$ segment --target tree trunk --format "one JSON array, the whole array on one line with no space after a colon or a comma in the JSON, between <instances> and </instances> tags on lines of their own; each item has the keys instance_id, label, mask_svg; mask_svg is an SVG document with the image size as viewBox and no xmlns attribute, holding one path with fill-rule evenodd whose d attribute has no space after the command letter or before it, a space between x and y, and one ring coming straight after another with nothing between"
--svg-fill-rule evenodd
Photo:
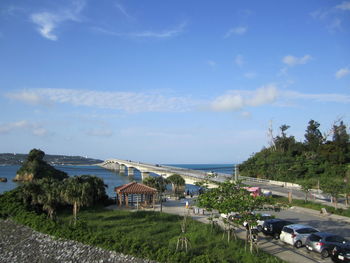
<instances>
[{"instance_id":1,"label":"tree trunk","mask_svg":"<svg viewBox=\"0 0 350 263\"><path fill-rule=\"evenodd\" d=\"M75 201L73 205L73 211L74 225L76 225L77 217L77 202Z\"/></svg>"}]
</instances>

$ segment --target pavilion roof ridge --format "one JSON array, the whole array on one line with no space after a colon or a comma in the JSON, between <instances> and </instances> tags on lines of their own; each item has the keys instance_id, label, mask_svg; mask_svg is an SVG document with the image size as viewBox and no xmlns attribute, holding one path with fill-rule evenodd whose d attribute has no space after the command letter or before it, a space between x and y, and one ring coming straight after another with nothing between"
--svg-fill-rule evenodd
<instances>
[{"instance_id":1,"label":"pavilion roof ridge","mask_svg":"<svg viewBox=\"0 0 350 263\"><path fill-rule=\"evenodd\" d=\"M116 187L115 190L116 192L127 193L136 193L134 194L141 193L152 193L157 192L157 189L153 188L143 184L132 181L134 182L127 183L127 184Z\"/></svg>"}]
</instances>

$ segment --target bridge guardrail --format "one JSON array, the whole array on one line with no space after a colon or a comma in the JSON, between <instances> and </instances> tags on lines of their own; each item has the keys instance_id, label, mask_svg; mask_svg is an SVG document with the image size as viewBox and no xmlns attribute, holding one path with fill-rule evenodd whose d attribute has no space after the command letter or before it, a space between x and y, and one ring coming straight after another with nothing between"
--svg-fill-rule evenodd
<instances>
[{"instance_id":1,"label":"bridge guardrail","mask_svg":"<svg viewBox=\"0 0 350 263\"><path fill-rule=\"evenodd\" d=\"M199 170L193 170L186 168L172 166L160 165L154 165L137 162L125 161L122 162L135 163L137 166L152 170L152 172L159 173L159 174L164 173L181 173L182 175L194 178L201 179L208 175L208 172L203 171ZM251 182L268 184L272 185L276 185L288 188L292 188L301 189L300 185L292 183L259 178L242 176L238 176L238 179L245 181ZM216 173L216 177L210 179L213 181L219 182L223 182L228 179L232 179L232 174ZM110 159L105 162L110 162ZM118 160L121 161L123 160Z\"/></svg>"}]
</instances>

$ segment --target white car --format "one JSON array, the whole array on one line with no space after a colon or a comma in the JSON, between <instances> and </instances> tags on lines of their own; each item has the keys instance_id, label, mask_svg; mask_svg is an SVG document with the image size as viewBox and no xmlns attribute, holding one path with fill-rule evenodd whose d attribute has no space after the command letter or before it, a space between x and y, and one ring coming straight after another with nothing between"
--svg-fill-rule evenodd
<instances>
[{"instance_id":1,"label":"white car","mask_svg":"<svg viewBox=\"0 0 350 263\"><path fill-rule=\"evenodd\" d=\"M297 248L299 248L304 245L305 245L306 238L313 233L319 232L320 231L315 228L307 225L298 224L294 224L290 225L284 226L281 232L280 236L280 240L286 243L294 246Z\"/></svg>"},{"instance_id":2,"label":"white car","mask_svg":"<svg viewBox=\"0 0 350 263\"><path fill-rule=\"evenodd\" d=\"M264 223L266 220L274 218L271 214L260 214L260 219L257 220L257 225L253 227L255 228L260 232L262 231L262 227ZM243 225L245 228L247 224L247 222L244 222Z\"/></svg>"}]
</instances>

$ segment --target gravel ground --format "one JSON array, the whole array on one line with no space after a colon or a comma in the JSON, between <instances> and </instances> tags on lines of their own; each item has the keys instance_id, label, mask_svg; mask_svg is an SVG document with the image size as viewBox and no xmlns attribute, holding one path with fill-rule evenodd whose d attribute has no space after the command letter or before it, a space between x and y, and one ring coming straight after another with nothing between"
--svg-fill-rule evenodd
<instances>
[{"instance_id":1,"label":"gravel ground","mask_svg":"<svg viewBox=\"0 0 350 263\"><path fill-rule=\"evenodd\" d=\"M46 263L50 262L69 263L77 262L86 263L121 262L150 263L155 261L136 258L132 256L122 254L83 244L75 241L59 239L55 239L48 235L40 233L29 228L15 223L9 220L0 220L0 263L24 263L31 262L29 263L39 262Z\"/></svg>"}]
</instances>

